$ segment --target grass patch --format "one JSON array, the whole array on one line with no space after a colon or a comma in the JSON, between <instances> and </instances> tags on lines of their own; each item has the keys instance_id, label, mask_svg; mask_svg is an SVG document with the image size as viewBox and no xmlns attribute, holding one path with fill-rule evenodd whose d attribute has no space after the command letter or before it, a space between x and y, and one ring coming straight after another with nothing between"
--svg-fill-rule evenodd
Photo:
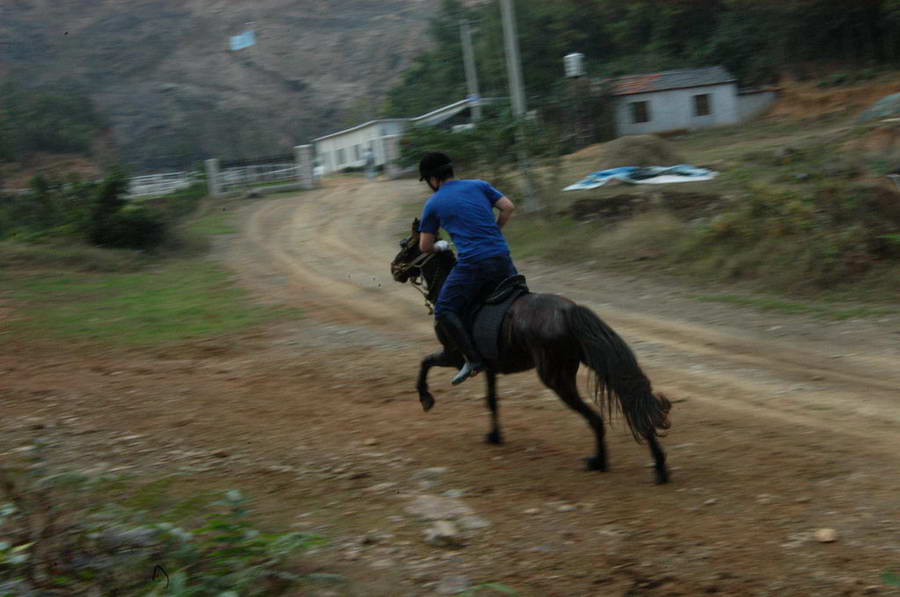
<instances>
[{"instance_id":1,"label":"grass patch","mask_svg":"<svg viewBox=\"0 0 900 597\"><path fill-rule=\"evenodd\" d=\"M234 221L234 214L229 211L220 211L207 214L192 221L187 227L188 232L195 235L206 236L215 236L220 235L235 234L239 232L239 228Z\"/></svg>"},{"instance_id":2,"label":"grass patch","mask_svg":"<svg viewBox=\"0 0 900 597\"><path fill-rule=\"evenodd\" d=\"M20 308L9 326L10 331L68 338L82 338L115 345L145 346L228 334L278 318L298 315L298 311L258 307L251 304L242 290L234 286L229 275L214 263L195 261L168 262L163 268L132 273L93 274L52 272L28 274L0 273L0 279L9 290L7 294Z\"/></svg>"},{"instance_id":3,"label":"grass patch","mask_svg":"<svg viewBox=\"0 0 900 597\"><path fill-rule=\"evenodd\" d=\"M514 259L542 258L561 263L583 261L592 258L589 246L591 240L596 232L590 225L579 223L569 217L563 217L548 219L536 216L517 215L502 231L508 242Z\"/></svg>"},{"instance_id":4,"label":"grass patch","mask_svg":"<svg viewBox=\"0 0 900 597\"><path fill-rule=\"evenodd\" d=\"M720 303L754 308L766 311L774 311L789 314L811 315L827 319L839 320L890 315L898 313L900 309L888 307L854 306L836 306L813 303L806 303L767 297L753 297L734 295L693 295L695 299L704 302Z\"/></svg>"},{"instance_id":5,"label":"grass patch","mask_svg":"<svg viewBox=\"0 0 900 597\"><path fill-rule=\"evenodd\" d=\"M174 476L169 476L139 485L139 480L133 480L120 488L118 499L121 506L133 510L145 511L161 522L181 523L200 517L204 514L209 503L214 501L216 494L214 490L185 483Z\"/></svg>"},{"instance_id":6,"label":"grass patch","mask_svg":"<svg viewBox=\"0 0 900 597\"><path fill-rule=\"evenodd\" d=\"M139 270L150 263L150 258L143 252L124 249L105 249L79 243L55 241L44 245L28 245L11 242L0 242L0 268L5 270L10 269L35 268L41 269L56 268L85 272L127 272ZM4 274L0 274L1 280Z\"/></svg>"}]
</instances>

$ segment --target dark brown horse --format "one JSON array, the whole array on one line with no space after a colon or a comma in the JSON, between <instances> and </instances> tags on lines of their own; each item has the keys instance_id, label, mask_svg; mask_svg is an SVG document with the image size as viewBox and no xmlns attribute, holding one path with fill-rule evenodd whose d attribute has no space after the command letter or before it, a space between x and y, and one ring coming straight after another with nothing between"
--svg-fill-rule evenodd
<instances>
[{"instance_id":1,"label":"dark brown horse","mask_svg":"<svg viewBox=\"0 0 900 597\"><path fill-rule=\"evenodd\" d=\"M577 389L576 374L581 363L592 369L592 394L601 411L609 417L617 410L623 414L635 439L647 441L654 459L656 483L667 483L669 478L665 454L657 438L657 429L668 429L671 404L662 394L654 394L650 382L640 368L632 351L620 337L589 309L558 295L529 293L522 295L513 304L502 322L499 359L486 361L487 403L492 419L492 428L486 439L490 443L502 443L497 404L496 376L536 368L540 380L558 395L565 404L585 417L596 435L596 455L586 459L588 470L608 471L603 416L582 400ZM452 251L424 255L419 249L418 218L412 224L412 234L401 243L401 250L391 263L392 276L398 282L422 286L427 302L434 304L443 283L456 261ZM462 367L463 356L438 333L443 349L422 359L417 385L420 401L426 412L434 406L434 398L428 389L427 376L431 367Z\"/></svg>"}]
</instances>

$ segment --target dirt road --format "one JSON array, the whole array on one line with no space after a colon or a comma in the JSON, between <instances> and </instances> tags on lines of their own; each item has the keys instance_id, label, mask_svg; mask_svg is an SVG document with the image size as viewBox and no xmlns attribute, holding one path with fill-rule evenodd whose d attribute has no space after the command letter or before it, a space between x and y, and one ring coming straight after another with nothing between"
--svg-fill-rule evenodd
<instances>
[{"instance_id":1,"label":"dirt road","mask_svg":"<svg viewBox=\"0 0 900 597\"><path fill-rule=\"evenodd\" d=\"M165 351L132 351L123 355L35 346L0 361L11 387L11 414L3 431L21 434L22 423L46 420L63 400L72 414L45 426L67 442L93 452L108 467L189 471L204 485L252 485L274 521L317 530L333 540L314 559L357 580L351 588L328 588L322 595L445 595L486 582L501 582L525 595L854 595L891 593L879 575L900 568L900 317L840 322L758 313L694 300L694 290L634 277L529 262L517 263L534 291L564 294L592 308L629 342L655 386L676 400L671 431L664 441L674 476L670 486L653 486L649 454L615 421L609 440L611 473L585 473L580 462L592 449L592 436L582 419L569 411L530 373L500 378L501 412L507 443L498 447L481 443L488 424L480 379L452 389L449 370L432 370L431 383L439 404L429 414L422 413L413 387L420 357L435 349L430 318L417 291L392 282L387 267L408 227L400 199L422 196L414 182L365 182L346 178L309 194L250 203L241 209L241 233L223 243L219 253L259 300L302 307L307 318L227 340L189 344ZM436 547L422 540L432 518L453 520L461 547ZM820 543L814 533L834 528L838 540Z\"/></svg>"}]
</instances>

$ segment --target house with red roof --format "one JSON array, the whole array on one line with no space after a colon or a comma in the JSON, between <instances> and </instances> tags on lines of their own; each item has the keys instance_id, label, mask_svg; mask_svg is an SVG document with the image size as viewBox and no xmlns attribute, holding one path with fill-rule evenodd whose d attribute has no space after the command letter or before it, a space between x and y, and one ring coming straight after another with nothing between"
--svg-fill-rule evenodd
<instances>
[{"instance_id":1,"label":"house with red roof","mask_svg":"<svg viewBox=\"0 0 900 597\"><path fill-rule=\"evenodd\" d=\"M632 75L615 78L609 81L610 91L616 101L615 114L616 127L618 136L658 133L682 130L689 130L740 123L762 112L776 97L776 92L772 89L739 91L737 79L721 66L692 69L681 69L648 74Z\"/></svg>"}]
</instances>

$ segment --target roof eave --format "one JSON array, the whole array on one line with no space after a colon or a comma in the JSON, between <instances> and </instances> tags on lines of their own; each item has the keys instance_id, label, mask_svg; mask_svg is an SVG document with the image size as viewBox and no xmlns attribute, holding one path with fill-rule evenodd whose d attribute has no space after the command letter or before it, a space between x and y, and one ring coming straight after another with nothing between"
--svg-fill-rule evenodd
<instances>
[{"instance_id":1,"label":"roof eave","mask_svg":"<svg viewBox=\"0 0 900 597\"><path fill-rule=\"evenodd\" d=\"M326 135L315 138L311 141L316 142L326 140L330 138L352 132L374 124L382 123L401 122L408 122L412 120L408 118L391 118L387 119L375 119L356 126Z\"/></svg>"},{"instance_id":2,"label":"roof eave","mask_svg":"<svg viewBox=\"0 0 900 597\"><path fill-rule=\"evenodd\" d=\"M737 79L732 79L726 81L674 87L669 87L658 89L635 91L622 92L620 93L615 92L611 94L612 96L619 97L634 95L663 92L704 87L707 87L737 83Z\"/></svg>"}]
</instances>

